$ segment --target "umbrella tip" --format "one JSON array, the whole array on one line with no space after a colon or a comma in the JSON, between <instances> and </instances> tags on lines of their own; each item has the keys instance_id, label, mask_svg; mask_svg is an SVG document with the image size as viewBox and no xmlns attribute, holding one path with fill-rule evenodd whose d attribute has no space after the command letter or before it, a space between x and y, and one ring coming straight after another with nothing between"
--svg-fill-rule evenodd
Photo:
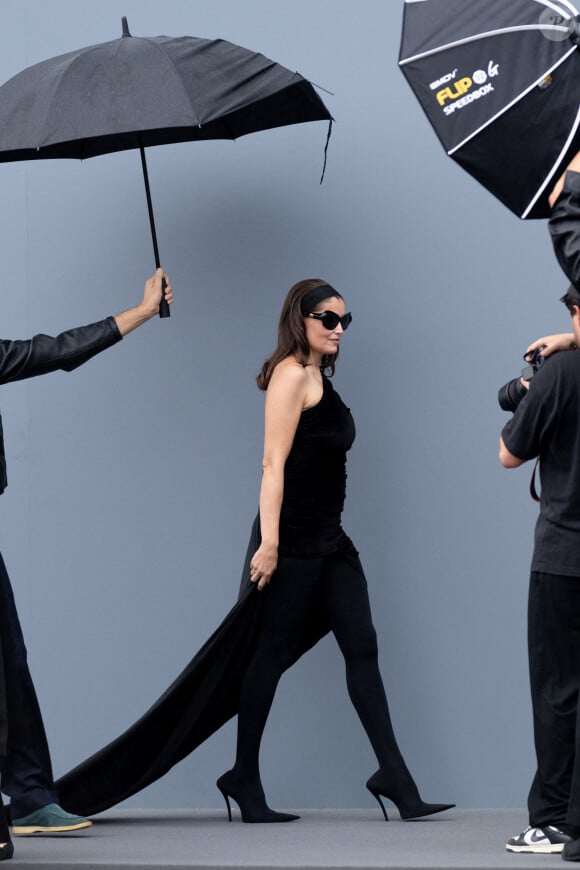
<instances>
[{"instance_id":1,"label":"umbrella tip","mask_svg":"<svg viewBox=\"0 0 580 870\"><path fill-rule=\"evenodd\" d=\"M127 37L131 36L128 26L127 17L123 16L122 19L122 35L123 37Z\"/></svg>"}]
</instances>

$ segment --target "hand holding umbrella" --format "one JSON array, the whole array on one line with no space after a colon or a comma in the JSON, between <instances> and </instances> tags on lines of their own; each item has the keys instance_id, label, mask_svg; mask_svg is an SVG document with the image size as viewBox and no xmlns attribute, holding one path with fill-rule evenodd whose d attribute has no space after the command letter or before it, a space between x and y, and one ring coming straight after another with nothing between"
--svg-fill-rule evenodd
<instances>
[{"instance_id":1,"label":"hand holding umbrella","mask_svg":"<svg viewBox=\"0 0 580 870\"><path fill-rule=\"evenodd\" d=\"M159 313L160 304L164 302L168 307L173 301L173 294L169 279L162 269L158 268L153 276L146 281L142 300L138 305L115 316L115 320L120 333L124 336L131 332Z\"/></svg>"}]
</instances>

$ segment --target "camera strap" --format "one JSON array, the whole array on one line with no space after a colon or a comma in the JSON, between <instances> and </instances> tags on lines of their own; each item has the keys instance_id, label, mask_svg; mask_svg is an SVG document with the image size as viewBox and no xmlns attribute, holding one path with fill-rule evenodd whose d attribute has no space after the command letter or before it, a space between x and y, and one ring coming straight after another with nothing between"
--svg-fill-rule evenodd
<instances>
[{"instance_id":1,"label":"camera strap","mask_svg":"<svg viewBox=\"0 0 580 870\"><path fill-rule=\"evenodd\" d=\"M529 489L531 497L535 502L540 502L540 498L537 491L536 486L536 473L540 459L539 456L536 460L532 473Z\"/></svg>"}]
</instances>

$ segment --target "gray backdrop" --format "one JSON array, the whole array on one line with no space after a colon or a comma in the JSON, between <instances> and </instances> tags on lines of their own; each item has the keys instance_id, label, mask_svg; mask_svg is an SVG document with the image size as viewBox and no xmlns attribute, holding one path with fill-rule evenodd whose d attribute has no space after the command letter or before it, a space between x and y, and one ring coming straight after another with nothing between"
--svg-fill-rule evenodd
<instances>
[{"instance_id":1,"label":"gray backdrop","mask_svg":"<svg viewBox=\"0 0 580 870\"><path fill-rule=\"evenodd\" d=\"M345 525L362 553L380 640L381 664L400 742L425 798L475 806L523 806L533 766L525 642L527 578L536 509L527 492L530 468L507 474L497 462L497 437L506 418L496 405L497 388L520 371L522 350L534 337L568 327L567 313L557 300L567 284L555 262L544 223L521 223L446 157L396 65L403 3L398 0L295 0L291 4L261 0L167 0L162 4L137 0L3 0L0 81L43 58L120 36L122 14L135 35L221 36L266 54L333 92L323 96L336 118L325 183L319 183L326 129L323 122L272 131L238 140L168 146L148 151L162 260L177 295L171 321L154 321L82 369L2 389L10 484L0 503L0 544L13 580L58 775L115 736L147 708L192 656L233 603L260 480L263 399L253 377L273 345L280 304L289 286L303 277L324 277L344 293L355 320L343 346L335 383L357 419L358 436L351 454ZM3 336L24 337L89 322L137 303L153 262L138 154L130 152L87 161L0 165ZM264 782L272 806L367 806L371 799L363 786L376 764L345 692L343 666L334 641L328 637L283 679L266 733L262 756ZM235 730L232 723L133 803L137 806L219 806L215 780L233 761Z\"/></svg>"}]
</instances>

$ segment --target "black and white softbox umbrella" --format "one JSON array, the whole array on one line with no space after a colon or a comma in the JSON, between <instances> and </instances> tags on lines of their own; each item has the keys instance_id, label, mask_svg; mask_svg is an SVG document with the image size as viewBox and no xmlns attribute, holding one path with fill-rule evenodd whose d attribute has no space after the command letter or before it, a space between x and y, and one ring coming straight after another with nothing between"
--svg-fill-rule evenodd
<instances>
[{"instance_id":1,"label":"black and white softbox umbrella","mask_svg":"<svg viewBox=\"0 0 580 870\"><path fill-rule=\"evenodd\" d=\"M578 10L570 0L406 0L399 64L448 154L521 218L540 218L549 216L548 196L554 183L574 152L580 149L580 68Z\"/></svg>"}]
</instances>

